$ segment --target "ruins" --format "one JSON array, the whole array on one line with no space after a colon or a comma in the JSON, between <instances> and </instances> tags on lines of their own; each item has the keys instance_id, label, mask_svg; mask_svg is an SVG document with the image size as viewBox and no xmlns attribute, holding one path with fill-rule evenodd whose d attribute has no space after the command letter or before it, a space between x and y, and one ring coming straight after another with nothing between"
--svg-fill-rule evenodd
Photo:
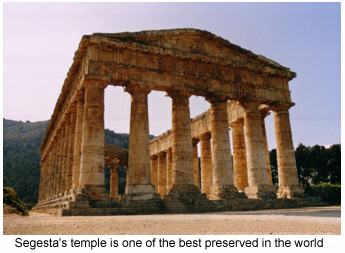
<instances>
[{"instance_id":1,"label":"ruins","mask_svg":"<svg viewBox=\"0 0 345 253\"><path fill-rule=\"evenodd\" d=\"M231 43L209 32L195 29L172 29L166 30L116 33L112 34L100 33L83 36L57 102L40 148L42 153L41 166L41 179L39 189L39 202L35 210L56 213L60 215L87 215L157 213L186 211L197 212L288 207L315 205L316 201L304 197L303 188L299 185L288 109L294 105L290 98L289 81L296 77L295 73L275 62ZM104 144L104 90L108 85L121 86L131 95L129 146L128 150ZM149 141L148 96L152 90L165 92L172 102L172 129ZM279 188L272 184L265 125L265 117L272 111L274 115L278 168ZM210 104L210 109L191 120L189 108L189 96L203 96ZM124 165L127 169L126 193L119 197L117 168ZM110 193L105 192L104 165L111 167ZM229 127L232 138L232 146L229 137ZM197 147L199 142L200 154Z\"/></svg>"}]
</instances>

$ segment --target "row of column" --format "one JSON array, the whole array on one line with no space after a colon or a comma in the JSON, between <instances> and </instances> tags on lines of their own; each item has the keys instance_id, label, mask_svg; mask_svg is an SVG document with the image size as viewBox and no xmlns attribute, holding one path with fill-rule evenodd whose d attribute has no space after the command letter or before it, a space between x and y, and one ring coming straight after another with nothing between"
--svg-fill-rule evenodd
<instances>
[{"instance_id":1,"label":"row of column","mask_svg":"<svg viewBox=\"0 0 345 253\"><path fill-rule=\"evenodd\" d=\"M272 183L266 132L264 118L268 115L268 111L260 112L258 103L252 102L241 104L245 109L244 119L234 122L231 126L231 130L233 142L233 162L231 161L229 137L226 114L225 99L217 98L210 100L211 105L211 133L206 133L196 139L192 138L193 162L193 170L189 169L189 173L193 173L193 183L211 198L222 198L230 195L224 193L237 191L244 192L251 198L276 198L276 190ZM289 119L288 106L279 105L272 108L274 112L278 162L279 184L278 197L300 197L303 192L301 186L299 188ZM169 192L172 186L170 174L172 161L170 157L172 148L151 157L151 173L152 182L156 186L156 192L163 196ZM200 174L199 168L197 144L200 140Z\"/></svg>"},{"instance_id":2,"label":"row of column","mask_svg":"<svg viewBox=\"0 0 345 253\"><path fill-rule=\"evenodd\" d=\"M107 83L100 81L89 81L84 89L78 91L73 101L61 120L61 122L44 151L41 162L41 177L39 193L39 202L45 201L57 198L70 193L85 192L93 199L101 199L105 192L104 185L104 90Z\"/></svg>"},{"instance_id":3,"label":"row of column","mask_svg":"<svg viewBox=\"0 0 345 253\"><path fill-rule=\"evenodd\" d=\"M100 200L104 195L104 88L108 85L102 81L88 81L66 114L45 152L41 162L42 170L39 201L51 199L71 190L88 194L91 199ZM143 196L156 193L154 185L158 186L157 192L163 193L194 192L200 192L200 188L197 184L195 149L192 142L189 103L190 94L184 91L171 90L166 93L172 98L172 150L158 156L157 160L158 168L156 178L149 168L154 166L150 160L148 112L148 105L147 100L150 89L136 85L127 85L126 90L131 96L131 109L128 166L128 178L126 190L127 195ZM234 179L234 169L231 157L227 111L226 98L218 97L205 98L211 103L211 124L212 148L210 152L209 148L210 144L206 142L207 136L200 138L202 148L207 154L202 156L201 163L206 169L201 172L201 183L212 180L208 190L214 198L223 198L230 193L237 192ZM262 123L259 110L259 104L254 101L242 104L245 110L244 118L246 155L248 186L244 189L249 197L263 197L274 195L274 188L270 186L268 177ZM295 166L288 109L276 107L275 114L278 164L280 185L284 192L290 192L298 186L297 171ZM158 172L167 166L169 170L165 175ZM212 162L212 177L210 166L210 158ZM167 181L167 187L162 184Z\"/></svg>"}]
</instances>

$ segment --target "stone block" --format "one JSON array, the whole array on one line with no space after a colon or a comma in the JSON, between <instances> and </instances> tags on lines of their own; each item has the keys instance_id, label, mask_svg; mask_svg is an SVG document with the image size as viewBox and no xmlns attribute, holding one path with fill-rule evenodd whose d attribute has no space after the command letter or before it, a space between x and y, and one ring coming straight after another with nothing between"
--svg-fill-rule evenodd
<instances>
[{"instance_id":1,"label":"stone block","mask_svg":"<svg viewBox=\"0 0 345 253\"><path fill-rule=\"evenodd\" d=\"M304 189L300 186L280 186L277 191L277 197L280 198L303 198L304 196Z\"/></svg>"},{"instance_id":2,"label":"stone block","mask_svg":"<svg viewBox=\"0 0 345 253\"><path fill-rule=\"evenodd\" d=\"M249 199L272 199L277 198L276 192L276 188L274 186L268 185L260 185L258 186L246 187L245 189L245 193Z\"/></svg>"}]
</instances>

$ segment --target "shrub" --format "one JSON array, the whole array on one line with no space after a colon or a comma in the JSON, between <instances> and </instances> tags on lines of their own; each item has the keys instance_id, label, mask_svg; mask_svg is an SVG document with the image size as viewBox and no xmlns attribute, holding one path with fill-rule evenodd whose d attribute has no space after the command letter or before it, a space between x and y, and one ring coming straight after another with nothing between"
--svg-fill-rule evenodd
<instances>
[{"instance_id":1,"label":"shrub","mask_svg":"<svg viewBox=\"0 0 345 253\"><path fill-rule=\"evenodd\" d=\"M316 185L305 187L305 192L309 195L315 197L321 197L322 201L330 203L332 205L340 205L341 203L341 185L335 185L324 183Z\"/></svg>"},{"instance_id":2,"label":"shrub","mask_svg":"<svg viewBox=\"0 0 345 253\"><path fill-rule=\"evenodd\" d=\"M28 215L28 211L25 205L18 197L17 193L10 187L3 187L3 204L6 204L15 208L24 216Z\"/></svg>"}]
</instances>

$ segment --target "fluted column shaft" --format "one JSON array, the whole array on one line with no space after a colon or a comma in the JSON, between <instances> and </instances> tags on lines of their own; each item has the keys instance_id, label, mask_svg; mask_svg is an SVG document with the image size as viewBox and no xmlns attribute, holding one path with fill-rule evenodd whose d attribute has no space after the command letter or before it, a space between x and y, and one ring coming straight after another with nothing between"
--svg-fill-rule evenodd
<instances>
[{"instance_id":1,"label":"fluted column shaft","mask_svg":"<svg viewBox=\"0 0 345 253\"><path fill-rule=\"evenodd\" d=\"M172 182L173 186L170 192L196 192L200 190L194 185L193 160L193 153L191 133L191 123L189 105L189 100L190 94L182 91L171 91L167 93L172 99L172 177L173 175Z\"/></svg>"},{"instance_id":2,"label":"fluted column shaft","mask_svg":"<svg viewBox=\"0 0 345 253\"><path fill-rule=\"evenodd\" d=\"M233 144L233 154L234 176L234 181L236 188L240 191L244 192L245 188L248 187L247 164L246 151L244 133L244 125L243 121L237 121L239 122L232 123L231 128Z\"/></svg>"},{"instance_id":3,"label":"fluted column shaft","mask_svg":"<svg viewBox=\"0 0 345 253\"><path fill-rule=\"evenodd\" d=\"M197 145L199 142L199 140L197 139L192 139L193 153L193 164L194 182L195 186L196 186L200 188L200 179L199 166L198 149Z\"/></svg>"},{"instance_id":4,"label":"fluted column shaft","mask_svg":"<svg viewBox=\"0 0 345 253\"><path fill-rule=\"evenodd\" d=\"M163 198L166 193L166 156L165 152L163 152L158 155L158 192Z\"/></svg>"},{"instance_id":5,"label":"fluted column shaft","mask_svg":"<svg viewBox=\"0 0 345 253\"><path fill-rule=\"evenodd\" d=\"M155 187L155 192L158 193L158 159L156 155L152 156L151 156L150 160L151 176L151 182Z\"/></svg>"},{"instance_id":6,"label":"fluted column shaft","mask_svg":"<svg viewBox=\"0 0 345 253\"><path fill-rule=\"evenodd\" d=\"M81 188L83 192L87 193L92 200L97 200L101 199L105 192L104 183L105 183L104 174L104 89L107 85L103 82L99 81L88 81L85 88L85 96L82 139L80 172L79 183L79 188Z\"/></svg>"},{"instance_id":7,"label":"fluted column shaft","mask_svg":"<svg viewBox=\"0 0 345 253\"><path fill-rule=\"evenodd\" d=\"M116 165L113 167L111 167L110 182L110 197L113 198L118 198L118 167L120 166Z\"/></svg>"},{"instance_id":8,"label":"fluted column shaft","mask_svg":"<svg viewBox=\"0 0 345 253\"><path fill-rule=\"evenodd\" d=\"M229 130L227 112L227 107L226 100L221 100L217 98L213 98L211 101L210 99L211 105L210 113L211 117L211 125L212 147L212 156L213 178L213 187L219 187L227 185L234 185L233 171L231 155L230 147Z\"/></svg>"},{"instance_id":9,"label":"fluted column shaft","mask_svg":"<svg viewBox=\"0 0 345 253\"><path fill-rule=\"evenodd\" d=\"M151 183L150 160L149 137L148 103L148 95L151 91L148 88L135 85L130 85L126 87L126 91L131 94L131 105L130 128L129 142L128 165L128 184L126 188L126 193L129 194L142 192L153 193L155 192L154 186Z\"/></svg>"},{"instance_id":10,"label":"fluted column shaft","mask_svg":"<svg viewBox=\"0 0 345 253\"><path fill-rule=\"evenodd\" d=\"M261 121L261 117L259 109L259 103L250 101L241 105L244 107L244 116L245 134L247 157L248 178L248 182L249 186L244 190L249 198L275 198L276 195L274 187L269 185L269 182L267 172L266 158L265 151L264 140Z\"/></svg>"},{"instance_id":11,"label":"fluted column shaft","mask_svg":"<svg viewBox=\"0 0 345 253\"><path fill-rule=\"evenodd\" d=\"M73 166L72 179L73 189L75 189L79 188L80 172L81 152L82 136L83 126L84 104L84 90L82 90L78 92L76 104L76 117L74 141L74 153Z\"/></svg>"},{"instance_id":12,"label":"fluted column shaft","mask_svg":"<svg viewBox=\"0 0 345 253\"><path fill-rule=\"evenodd\" d=\"M273 185L272 178L271 169L269 153L267 137L266 130L265 119L266 115L261 115L261 119L264 142L265 152L266 161L266 165L268 177L269 185Z\"/></svg>"},{"instance_id":13,"label":"fluted column shaft","mask_svg":"<svg viewBox=\"0 0 345 253\"><path fill-rule=\"evenodd\" d=\"M63 149L63 156L62 169L61 188L61 192L63 193L67 190L67 186L68 168L68 164L69 160L68 158L69 154L69 150L70 140L69 142L70 136L71 122L70 118L70 114L68 112L68 114L64 116L66 117L64 130Z\"/></svg>"},{"instance_id":14,"label":"fluted column shaft","mask_svg":"<svg viewBox=\"0 0 345 253\"><path fill-rule=\"evenodd\" d=\"M290 121L289 113L288 108L284 107L274 109L274 115L275 131L277 147L277 154L278 172L279 184L278 197L285 197L290 198L297 197L301 197L303 193L303 189L299 185L295 156L292 137Z\"/></svg>"},{"instance_id":15,"label":"fluted column shaft","mask_svg":"<svg viewBox=\"0 0 345 253\"><path fill-rule=\"evenodd\" d=\"M210 114L211 125L212 147L212 165L213 181L213 185L210 189L209 199L217 199L234 198L239 197L238 191L234 185L234 176L230 144L228 120L227 107L227 98L225 97L213 96L207 99L211 103Z\"/></svg>"},{"instance_id":16,"label":"fluted column shaft","mask_svg":"<svg viewBox=\"0 0 345 253\"><path fill-rule=\"evenodd\" d=\"M201 155L200 153L201 159L200 158L201 166L201 191L204 193L209 194L210 190L210 186L211 187L213 183L212 170L212 164L211 137L210 133L206 133L200 137L200 147Z\"/></svg>"},{"instance_id":17,"label":"fluted column shaft","mask_svg":"<svg viewBox=\"0 0 345 253\"><path fill-rule=\"evenodd\" d=\"M172 148L168 148L170 149L166 150L166 160L167 166L166 164L167 170L166 174L167 178L167 193L169 192L172 186Z\"/></svg>"},{"instance_id":18,"label":"fluted column shaft","mask_svg":"<svg viewBox=\"0 0 345 253\"><path fill-rule=\"evenodd\" d=\"M58 195L62 192L63 177L64 171L64 148L65 130L64 125L62 125L61 128L61 133L59 137L58 146L58 165L56 178L57 178L56 186L55 190L55 194Z\"/></svg>"},{"instance_id":19,"label":"fluted column shaft","mask_svg":"<svg viewBox=\"0 0 345 253\"><path fill-rule=\"evenodd\" d=\"M70 122L69 133L68 142L69 142L68 146L67 165L66 185L66 191L68 191L68 192L73 189L73 173L74 153L74 149L75 131L76 117L75 112L72 112L70 118Z\"/></svg>"}]
</instances>

